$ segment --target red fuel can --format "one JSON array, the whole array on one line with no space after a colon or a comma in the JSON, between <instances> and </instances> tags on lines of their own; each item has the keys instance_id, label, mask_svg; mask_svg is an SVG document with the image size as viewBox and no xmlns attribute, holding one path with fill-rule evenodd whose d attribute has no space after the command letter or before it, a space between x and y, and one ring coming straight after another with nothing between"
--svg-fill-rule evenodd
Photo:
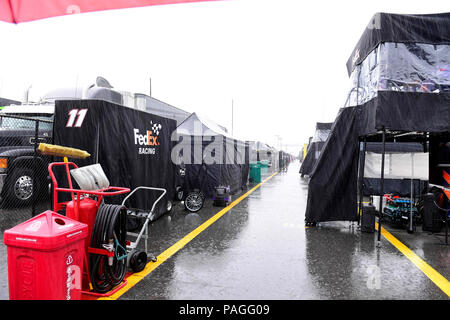
<instances>
[{"instance_id":1,"label":"red fuel can","mask_svg":"<svg viewBox=\"0 0 450 320\"><path fill-rule=\"evenodd\" d=\"M86 253L87 255L87 250L89 246L96 217L98 209L98 202L92 199L88 198L82 198L79 203L72 201L68 202L66 206L66 217L70 218L85 224L88 226L88 234L87 239L85 245ZM79 206L78 211L78 217L76 213L75 206Z\"/></svg>"},{"instance_id":2,"label":"red fuel can","mask_svg":"<svg viewBox=\"0 0 450 320\"><path fill-rule=\"evenodd\" d=\"M9 294L10 300L79 300L81 296L81 285L85 247L85 240L88 234L88 229L87 225L51 211L47 211L4 232L4 242L7 246L8 264Z\"/></svg>"}]
</instances>

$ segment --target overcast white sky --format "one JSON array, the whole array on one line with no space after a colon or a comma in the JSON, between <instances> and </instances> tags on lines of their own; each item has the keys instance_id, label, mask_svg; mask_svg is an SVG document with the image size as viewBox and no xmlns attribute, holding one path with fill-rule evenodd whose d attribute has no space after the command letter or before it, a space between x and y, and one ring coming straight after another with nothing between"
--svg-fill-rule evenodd
<instances>
[{"instance_id":1,"label":"overcast white sky","mask_svg":"<svg viewBox=\"0 0 450 320\"><path fill-rule=\"evenodd\" d=\"M1 53L0 66L0 97L22 100L27 87L32 84L31 99L37 100L51 88L74 86L84 87L94 82L97 75L104 76L118 90L148 93L150 76L152 80L153 97L192 112L196 111L231 129L231 101L234 100L234 133L238 138L260 140L278 147L277 135L281 136L284 144L298 144L299 148L290 146L289 151L297 153L301 145L313 134L316 122L332 122L346 97L349 83L345 63L371 17L375 12L410 13L433 13L450 11L450 1L395 1L389 0L367 1L229 0L222 1L160 6L99 12L60 17L15 25L0 22Z\"/></svg>"}]
</instances>

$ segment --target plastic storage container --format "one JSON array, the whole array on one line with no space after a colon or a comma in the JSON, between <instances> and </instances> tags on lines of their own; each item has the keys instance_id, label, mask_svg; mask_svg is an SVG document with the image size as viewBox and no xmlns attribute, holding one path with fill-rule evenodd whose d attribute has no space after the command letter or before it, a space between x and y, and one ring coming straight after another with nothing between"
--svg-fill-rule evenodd
<instances>
[{"instance_id":1,"label":"plastic storage container","mask_svg":"<svg viewBox=\"0 0 450 320\"><path fill-rule=\"evenodd\" d=\"M6 231L4 235L4 242L7 246L8 263L9 295L10 300L79 300L81 296L81 284L83 268L85 246L85 239L88 233L87 225L60 215L52 211L47 211L35 217Z\"/></svg>"},{"instance_id":2,"label":"plastic storage container","mask_svg":"<svg viewBox=\"0 0 450 320\"><path fill-rule=\"evenodd\" d=\"M250 163L250 182L255 183L260 183L261 181L261 167L259 163Z\"/></svg>"}]
</instances>

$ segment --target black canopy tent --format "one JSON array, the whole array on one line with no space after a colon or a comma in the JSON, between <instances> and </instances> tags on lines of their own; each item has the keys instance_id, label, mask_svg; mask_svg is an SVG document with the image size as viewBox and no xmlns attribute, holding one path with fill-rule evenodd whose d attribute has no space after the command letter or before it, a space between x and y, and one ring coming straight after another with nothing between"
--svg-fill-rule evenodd
<instances>
[{"instance_id":1,"label":"black canopy tent","mask_svg":"<svg viewBox=\"0 0 450 320\"><path fill-rule=\"evenodd\" d=\"M234 194L246 187L249 173L249 143L235 139L229 135L221 126L205 118L193 113L183 122L177 127L178 143L174 150L179 158L178 162L182 162L186 169L185 182L188 189L199 189L208 197L212 197L217 186L229 186L232 194Z\"/></svg>"},{"instance_id":2,"label":"black canopy tent","mask_svg":"<svg viewBox=\"0 0 450 320\"><path fill-rule=\"evenodd\" d=\"M349 93L345 107L340 110L313 172L309 183L306 222L337 221L358 221L357 199L358 163L360 142L375 141L382 143L381 179L380 194L384 194L384 166L386 142L390 141L419 142L425 144L428 140L432 144L434 140L448 141L450 126L450 14L424 15L402 15L378 13L373 18L363 34L347 64L353 89ZM359 190L361 204L363 190ZM363 179L363 167L359 178Z\"/></svg>"},{"instance_id":3,"label":"black canopy tent","mask_svg":"<svg viewBox=\"0 0 450 320\"><path fill-rule=\"evenodd\" d=\"M333 123L324 123L316 122L316 128L314 136L310 138L310 141L308 145L306 157L303 161L299 172L302 176L311 174L318 159L330 132Z\"/></svg>"}]
</instances>

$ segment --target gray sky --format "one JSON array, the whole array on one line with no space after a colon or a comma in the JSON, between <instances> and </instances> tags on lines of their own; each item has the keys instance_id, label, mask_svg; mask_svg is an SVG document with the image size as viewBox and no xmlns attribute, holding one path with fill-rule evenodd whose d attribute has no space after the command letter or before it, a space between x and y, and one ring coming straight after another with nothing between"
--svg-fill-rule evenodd
<instances>
[{"instance_id":1,"label":"gray sky","mask_svg":"<svg viewBox=\"0 0 450 320\"><path fill-rule=\"evenodd\" d=\"M97 75L105 76L117 90L148 93L150 76L152 80L152 92L154 97L191 112L198 112L231 129L231 100L234 99L234 134L240 139L258 139L278 147L277 135L281 136L284 144L303 144L313 134L316 122L332 122L344 102L349 86L345 63L372 15L377 12L408 13L433 13L450 11L450 1L366 1L229 0L225 1L158 6L91 13L60 17L15 25L0 22L0 36L3 47L0 62L0 97L22 100L27 87L32 84L31 99L37 100L51 88L79 85L83 87L94 82ZM290 151L297 153L299 148L290 147Z\"/></svg>"}]
</instances>

